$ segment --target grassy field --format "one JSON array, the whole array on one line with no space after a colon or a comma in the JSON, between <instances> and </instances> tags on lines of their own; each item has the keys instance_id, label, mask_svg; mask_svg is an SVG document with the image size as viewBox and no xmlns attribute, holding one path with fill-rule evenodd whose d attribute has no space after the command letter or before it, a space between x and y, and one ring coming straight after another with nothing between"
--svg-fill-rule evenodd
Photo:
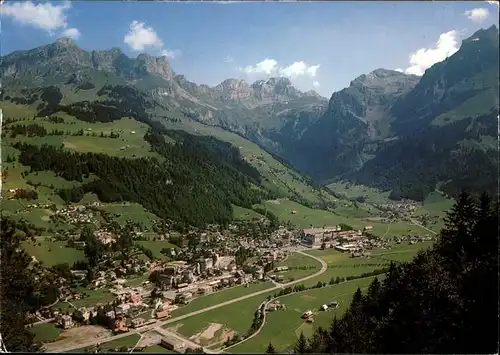
<instances>
[{"instance_id":1,"label":"grassy field","mask_svg":"<svg viewBox=\"0 0 500 355\"><path fill-rule=\"evenodd\" d=\"M326 225L336 225L342 223L349 225L356 229L362 229L368 225L373 226L373 234L380 236L384 236L390 227L390 231L389 236L396 236L408 234L428 234L429 232L422 228L407 222L399 222L391 224L379 222L367 219L341 216L331 212L323 210L309 208L295 202L285 199L264 202L264 208L278 216L281 221L289 221L296 226L300 228L318 227ZM293 215L292 211L297 211Z\"/></svg>"},{"instance_id":2,"label":"grassy field","mask_svg":"<svg viewBox=\"0 0 500 355\"><path fill-rule=\"evenodd\" d=\"M115 214L116 216L115 220L123 226L127 220L131 220L137 223L139 223L149 228L153 223L159 220L157 216L150 212L145 209L142 205L135 203L118 203L114 204L102 204L101 208L106 212Z\"/></svg>"},{"instance_id":3,"label":"grassy field","mask_svg":"<svg viewBox=\"0 0 500 355\"><path fill-rule=\"evenodd\" d=\"M310 290L296 294L289 295L279 298L280 302L286 305L286 310L280 310L268 313L266 317L266 323L260 333L251 339L227 350L227 352L234 353L264 353L270 341L278 352L283 352L294 346L300 333L303 332L307 336L311 336L314 330L319 326L325 328L329 327L335 315L339 318L346 310L352 298L352 295L358 287L365 289L373 278L365 278L349 281L344 283L323 288ZM341 303L336 310L320 311L319 309L322 305L334 300ZM314 323L310 324L301 319L301 315L308 310L314 311Z\"/></svg>"},{"instance_id":4,"label":"grassy field","mask_svg":"<svg viewBox=\"0 0 500 355\"><path fill-rule=\"evenodd\" d=\"M67 263L72 266L75 261L85 261L85 256L83 251L72 248L65 247L66 242L52 242L47 240L46 237L37 237L35 244L31 240L23 242L23 246L29 255L34 256L46 266L52 266L61 263Z\"/></svg>"},{"instance_id":5,"label":"grassy field","mask_svg":"<svg viewBox=\"0 0 500 355\"><path fill-rule=\"evenodd\" d=\"M187 305L179 308L172 312L172 317L176 317L195 311L202 309L224 302L255 292L271 288L274 286L271 282L250 283L248 288L242 285L236 286L206 295L201 296L196 298Z\"/></svg>"},{"instance_id":6,"label":"grassy field","mask_svg":"<svg viewBox=\"0 0 500 355\"><path fill-rule=\"evenodd\" d=\"M371 257L374 259L378 259L382 261L410 262L413 258L420 250L425 249L431 246L433 242L422 242L415 244L411 245L407 243L397 244L393 245L391 249L387 250L381 249L375 249L371 251Z\"/></svg>"},{"instance_id":7,"label":"grassy field","mask_svg":"<svg viewBox=\"0 0 500 355\"><path fill-rule=\"evenodd\" d=\"M298 279L311 275L317 272L321 269L321 264L316 260L298 253L293 253L288 256L286 260L282 262L276 264L275 267L282 266L287 266L290 270L278 272L273 272L276 274L283 275L285 282L289 282ZM299 269L295 269L299 267L306 267L306 270Z\"/></svg>"},{"instance_id":8,"label":"grassy field","mask_svg":"<svg viewBox=\"0 0 500 355\"><path fill-rule=\"evenodd\" d=\"M305 282L306 286L315 284L319 281L328 283L331 278L354 276L359 276L364 273L371 272L376 269L380 269L388 266L391 260L400 262L409 261L422 249L430 246L431 242L425 242L412 245L405 243L393 246L393 248L387 250L383 249L372 249L370 258L351 258L348 254L340 252L330 248L323 250L316 249L307 251L307 253L323 259L328 265L326 272L319 276Z\"/></svg>"},{"instance_id":9,"label":"grassy field","mask_svg":"<svg viewBox=\"0 0 500 355\"><path fill-rule=\"evenodd\" d=\"M45 343L54 341L60 334L62 329L59 327L52 323L44 323L33 326L30 330L35 336L34 341Z\"/></svg>"},{"instance_id":10,"label":"grassy field","mask_svg":"<svg viewBox=\"0 0 500 355\"><path fill-rule=\"evenodd\" d=\"M147 353L158 353L173 354L177 354L177 353L164 347L160 345L154 345L144 348L142 352Z\"/></svg>"},{"instance_id":11,"label":"grassy field","mask_svg":"<svg viewBox=\"0 0 500 355\"><path fill-rule=\"evenodd\" d=\"M20 141L25 141L32 144L44 143L58 145L63 144L68 149L74 150L83 153L88 152L103 153L114 156L123 157L134 157L153 156L160 158L158 154L150 151L150 145L143 138L149 127L145 124L126 117L116 121L103 123L101 122L92 123L79 120L63 112L59 112L55 114L65 120L61 123L55 123L41 117L33 118L36 109L15 105L9 102L4 109L5 117L24 117L25 119L18 123L25 124L31 124L36 123L43 126L49 132L56 130L63 130L66 134L62 136L30 137L30 138L19 136L12 138L6 138L6 143ZM85 132L82 136L73 136L72 134L82 130ZM108 138L111 133L119 134L119 138ZM100 137L101 133L107 137Z\"/></svg>"},{"instance_id":12,"label":"grassy field","mask_svg":"<svg viewBox=\"0 0 500 355\"><path fill-rule=\"evenodd\" d=\"M433 192L428 195L424 201L422 206L417 209L417 214L428 214L432 216L444 217L447 211L452 207L455 202L454 200L446 198L437 192Z\"/></svg>"},{"instance_id":13,"label":"grassy field","mask_svg":"<svg viewBox=\"0 0 500 355\"><path fill-rule=\"evenodd\" d=\"M101 289L93 290L82 288L78 288L71 291L76 292L83 294L85 293L81 299L77 300L70 300L71 304L67 302L61 302L52 307L54 309L59 309L63 311L77 309L83 307L87 307L95 305L98 303L105 303L113 300L116 297L106 289Z\"/></svg>"},{"instance_id":14,"label":"grassy field","mask_svg":"<svg viewBox=\"0 0 500 355\"><path fill-rule=\"evenodd\" d=\"M226 328L241 334L247 333L252 323L254 314L259 305L266 299L266 297L273 294L273 292L266 293L210 311L184 319L178 322L164 326L167 328L172 328L180 334L189 337L202 331L214 323L221 324ZM220 341L216 334L214 338L202 344L207 345Z\"/></svg>"},{"instance_id":15,"label":"grassy field","mask_svg":"<svg viewBox=\"0 0 500 355\"><path fill-rule=\"evenodd\" d=\"M234 205L232 205L233 211L233 217L237 220L251 220L255 218L262 218L263 216L253 210L238 206Z\"/></svg>"},{"instance_id":16,"label":"grassy field","mask_svg":"<svg viewBox=\"0 0 500 355\"><path fill-rule=\"evenodd\" d=\"M109 342L103 343L100 345L101 349L117 349L123 347L127 347L131 348L135 346L141 337L135 333L133 333L129 336L125 337L115 340Z\"/></svg>"},{"instance_id":17,"label":"grassy field","mask_svg":"<svg viewBox=\"0 0 500 355\"><path fill-rule=\"evenodd\" d=\"M136 345L140 338L140 336L136 333L131 333L130 335L119 339L104 343L101 343L100 346L101 351L106 353L111 352L110 350L118 349L124 347L132 348ZM82 348L71 351L66 353L84 353L88 349L92 348ZM148 351L151 352L153 351Z\"/></svg>"},{"instance_id":18,"label":"grassy field","mask_svg":"<svg viewBox=\"0 0 500 355\"><path fill-rule=\"evenodd\" d=\"M365 197L366 202L373 204L383 204L388 202L390 191L383 191L366 186L362 185L357 185L344 181L328 184L327 186L329 189L344 196L348 198L355 198L361 196Z\"/></svg>"},{"instance_id":19,"label":"grassy field","mask_svg":"<svg viewBox=\"0 0 500 355\"><path fill-rule=\"evenodd\" d=\"M167 241L169 240L159 240L155 241L153 240L149 240L147 241L137 241L137 244L139 244L152 251L154 257L160 259L165 260L169 260L168 256L165 255L160 252L164 248L178 248L177 246L172 244Z\"/></svg>"}]
</instances>

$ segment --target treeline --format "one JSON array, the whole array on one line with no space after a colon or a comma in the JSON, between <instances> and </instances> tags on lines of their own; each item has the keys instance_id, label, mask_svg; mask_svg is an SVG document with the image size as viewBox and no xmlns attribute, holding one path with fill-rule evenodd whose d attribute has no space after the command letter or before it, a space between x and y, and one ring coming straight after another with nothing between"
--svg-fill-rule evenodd
<instances>
[{"instance_id":1,"label":"treeline","mask_svg":"<svg viewBox=\"0 0 500 355\"><path fill-rule=\"evenodd\" d=\"M301 339L295 348L298 353L468 353L498 353L498 203L493 204L485 194L476 202L467 193L461 193L456 204L450 211L446 220L446 226L441 232L438 242L430 249L419 252L412 262L398 265L392 264L383 282L374 279L364 296L359 289L354 295L350 306L341 320L334 319L330 330L319 329L309 341Z\"/></svg>"},{"instance_id":2,"label":"treeline","mask_svg":"<svg viewBox=\"0 0 500 355\"><path fill-rule=\"evenodd\" d=\"M6 127L6 131L10 132L10 137L14 138L19 135L28 137L32 137L39 136L37 137L52 136L60 136L64 135L73 136L88 136L104 138L110 138L115 139L120 137L119 133L111 132L108 136L102 131L99 135L95 132L86 132L82 129L75 131L71 131L69 130L65 131L61 129L55 129L48 131L42 126L36 123L31 124L11 124Z\"/></svg>"},{"instance_id":3,"label":"treeline","mask_svg":"<svg viewBox=\"0 0 500 355\"><path fill-rule=\"evenodd\" d=\"M1 314L0 331L3 343L8 352L41 352L40 346L35 343L34 336L26 326L28 322L28 315L43 307L52 304L60 296L58 278L56 274L32 263L32 259L26 252L22 246L22 242L29 239L34 240L33 237L40 234L41 230L23 222L17 222L3 216L0 225L0 239L1 253L0 274L0 304Z\"/></svg>"},{"instance_id":4,"label":"treeline","mask_svg":"<svg viewBox=\"0 0 500 355\"><path fill-rule=\"evenodd\" d=\"M270 223L272 229L276 229L278 228L280 223L279 220L278 216L267 210L267 208L264 208L256 206L257 207L253 207L253 210L269 219ZM272 199L270 195L268 199Z\"/></svg>"}]
</instances>

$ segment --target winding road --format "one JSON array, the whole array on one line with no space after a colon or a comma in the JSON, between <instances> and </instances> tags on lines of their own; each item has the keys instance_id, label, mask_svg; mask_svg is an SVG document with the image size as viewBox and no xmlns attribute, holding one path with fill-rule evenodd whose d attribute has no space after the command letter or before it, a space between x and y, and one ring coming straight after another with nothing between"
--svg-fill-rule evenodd
<instances>
[{"instance_id":1,"label":"winding road","mask_svg":"<svg viewBox=\"0 0 500 355\"><path fill-rule=\"evenodd\" d=\"M274 287L259 291L243 296L224 302L202 309L177 317L162 321L158 321L139 330L142 333L169 324L197 315L247 299L253 297L287 287L316 277L324 273L327 269L327 263L323 260L315 256L305 253L302 251L297 250L295 252L314 259L321 263L321 269L317 272L313 274L294 281L282 284ZM79 349L93 346L97 344L101 344L129 336L130 336L130 333L124 333L102 339L89 341L81 344L63 347L51 347L49 352L53 353L60 352L67 352ZM189 344L192 341L177 336L177 338L182 339Z\"/></svg>"}]
</instances>

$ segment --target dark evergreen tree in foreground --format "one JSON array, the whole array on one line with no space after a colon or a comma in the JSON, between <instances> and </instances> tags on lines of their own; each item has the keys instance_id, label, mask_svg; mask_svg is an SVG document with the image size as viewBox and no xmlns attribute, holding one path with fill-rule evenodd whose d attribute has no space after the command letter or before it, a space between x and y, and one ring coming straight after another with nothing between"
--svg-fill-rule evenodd
<instances>
[{"instance_id":1,"label":"dark evergreen tree in foreground","mask_svg":"<svg viewBox=\"0 0 500 355\"><path fill-rule=\"evenodd\" d=\"M329 331L318 329L304 350L305 339L301 335L295 348L295 353L498 353L498 232L498 202L493 206L491 199L484 194L477 203L467 193L461 193L446 220L446 226L441 232L438 242L430 249L420 252L412 262L399 265L392 264L383 282L374 279L365 295L358 289L353 297L351 305L341 320L334 319Z\"/></svg>"},{"instance_id":2,"label":"dark evergreen tree in foreground","mask_svg":"<svg viewBox=\"0 0 500 355\"><path fill-rule=\"evenodd\" d=\"M275 354L276 352L274 347L270 341L266 350L266 354Z\"/></svg>"},{"instance_id":3,"label":"dark evergreen tree in foreground","mask_svg":"<svg viewBox=\"0 0 500 355\"><path fill-rule=\"evenodd\" d=\"M34 337L25 326L26 322L27 314L30 308L30 301L36 289L34 278L28 267L30 263L31 259L28 255L21 247L21 240L32 233L26 225L2 217L0 229L1 258L0 269L0 332L6 349L10 352L33 352L40 351L39 346L34 343Z\"/></svg>"}]
</instances>

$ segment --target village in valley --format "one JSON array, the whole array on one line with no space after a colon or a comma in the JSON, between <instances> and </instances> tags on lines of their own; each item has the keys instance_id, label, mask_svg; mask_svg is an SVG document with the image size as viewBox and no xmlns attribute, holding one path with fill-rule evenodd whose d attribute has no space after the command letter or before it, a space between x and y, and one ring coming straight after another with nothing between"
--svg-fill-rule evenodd
<instances>
[{"instance_id":1,"label":"village in valley","mask_svg":"<svg viewBox=\"0 0 500 355\"><path fill-rule=\"evenodd\" d=\"M52 267L52 271L59 267L58 298L51 306L40 309L33 317L33 327L57 327L59 336L45 343L46 350L59 352L86 349L90 351L141 351L154 346L181 353L202 349L207 353L235 349L252 334L241 335L231 332L219 338L219 347L206 348L200 337L186 336L165 324L174 323L177 318L204 310L196 301L237 290L242 297L260 293L268 296L257 309L259 314L252 327L254 334L257 330L255 324L263 324L263 313L286 310L286 300L276 299L285 295L327 286L327 282L319 281L306 287L302 282L320 275L329 267L340 267L321 260L337 254L345 260L358 260L366 273L345 277L331 277L328 286L383 272L390 260L383 260L379 254L399 244L411 245L433 240L430 235L375 236L369 223L362 229L354 229L347 225L319 226L301 229L289 224L274 226L267 218L237 221L226 226L209 225L204 228L184 226L180 227L169 221L159 221L148 229L129 222L125 227L129 244L124 244L123 228L107 222L110 218L101 208L100 202L90 204L71 206L53 210L51 220L82 227L92 223L95 227L79 234L57 233L49 239L66 243L65 247L83 251L90 257L91 244L99 243L102 252L91 268L85 263ZM312 324L316 313L339 309L340 301L333 298L299 313L297 318ZM119 343L114 349L110 344L125 338L129 334L140 337L133 344ZM153 245L150 238L169 246L153 251L143 245ZM43 270L43 267L33 255L31 268ZM370 263L372 252L376 250L375 263ZM239 301L228 296L225 302ZM52 207L27 205L27 208ZM217 306L217 301L204 307ZM378 270L374 265L384 266ZM274 289L280 292L270 294Z\"/></svg>"}]
</instances>

